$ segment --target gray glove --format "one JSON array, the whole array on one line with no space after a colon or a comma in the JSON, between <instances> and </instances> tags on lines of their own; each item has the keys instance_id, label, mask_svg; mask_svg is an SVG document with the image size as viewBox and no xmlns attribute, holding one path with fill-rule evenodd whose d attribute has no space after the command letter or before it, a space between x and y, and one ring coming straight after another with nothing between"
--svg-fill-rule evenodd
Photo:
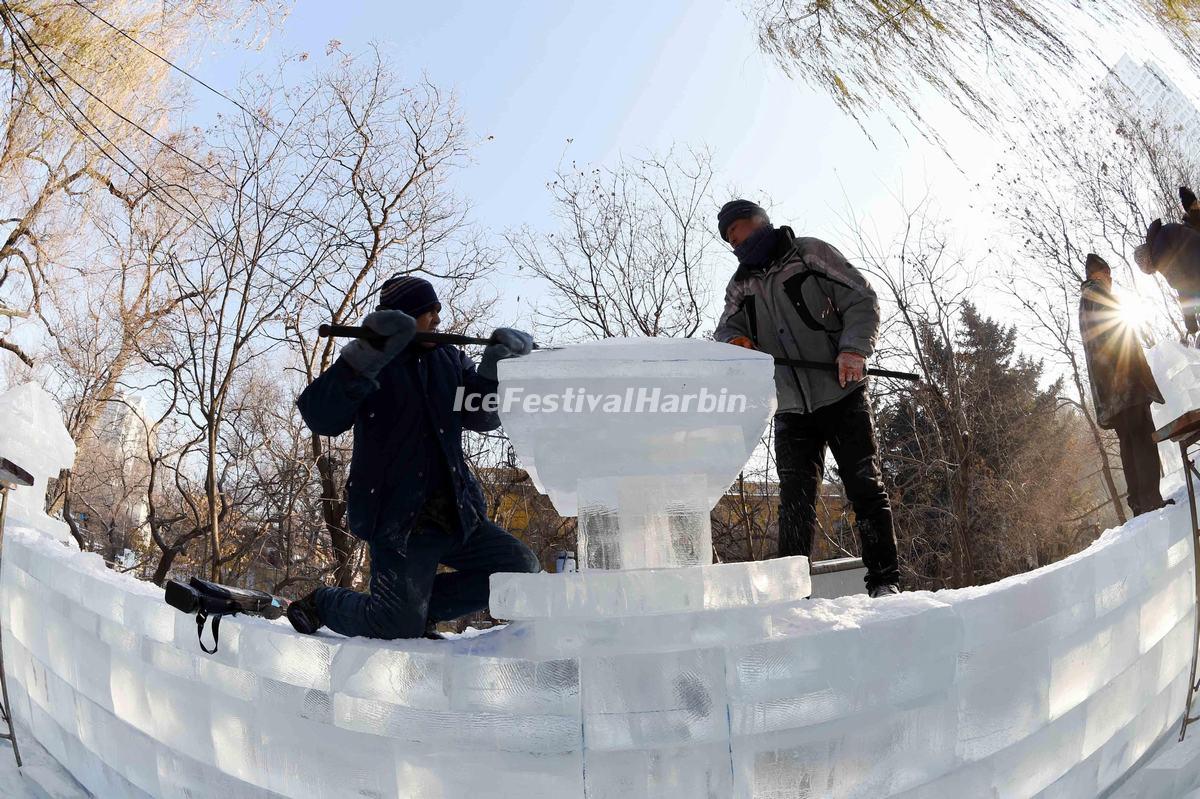
<instances>
[{"instance_id":1,"label":"gray glove","mask_svg":"<svg viewBox=\"0 0 1200 799\"><path fill-rule=\"evenodd\" d=\"M380 310L367 315L361 325L386 338L379 349L364 339L354 339L341 349L341 356L359 374L374 379L388 362L389 362L411 342L416 328L415 319L402 311L394 310Z\"/></svg>"},{"instance_id":2,"label":"gray glove","mask_svg":"<svg viewBox=\"0 0 1200 799\"><path fill-rule=\"evenodd\" d=\"M526 355L533 349L533 341L531 336L524 332L510 328L497 328L491 335L493 343L488 345L484 350L477 373L490 380L498 380L497 373L497 364L499 360Z\"/></svg>"}]
</instances>

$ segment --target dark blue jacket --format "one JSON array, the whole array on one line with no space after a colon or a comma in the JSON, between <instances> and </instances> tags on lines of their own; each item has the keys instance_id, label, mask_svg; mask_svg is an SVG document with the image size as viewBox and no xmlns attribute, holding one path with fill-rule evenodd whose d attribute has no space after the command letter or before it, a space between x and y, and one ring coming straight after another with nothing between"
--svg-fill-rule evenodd
<instances>
[{"instance_id":1,"label":"dark blue jacket","mask_svg":"<svg viewBox=\"0 0 1200 799\"><path fill-rule=\"evenodd\" d=\"M296 403L308 427L319 435L336 436L354 427L354 446L347 486L349 531L365 541L387 535L401 550L428 497L439 487L452 491L459 531L465 540L487 516L483 493L464 461L461 439L463 429L484 432L496 429L501 423L495 411L454 411L455 396L460 386L468 393L493 394L498 384L477 374L473 361L456 347L443 345L430 349L412 345L385 366L376 380L361 375L340 358L304 390Z\"/></svg>"},{"instance_id":2,"label":"dark blue jacket","mask_svg":"<svg viewBox=\"0 0 1200 799\"><path fill-rule=\"evenodd\" d=\"M1196 314L1200 311L1200 233L1188 226L1177 223L1167 223L1158 228L1152 236L1148 236L1150 261L1172 288L1177 291L1187 331L1197 332Z\"/></svg>"}]
</instances>

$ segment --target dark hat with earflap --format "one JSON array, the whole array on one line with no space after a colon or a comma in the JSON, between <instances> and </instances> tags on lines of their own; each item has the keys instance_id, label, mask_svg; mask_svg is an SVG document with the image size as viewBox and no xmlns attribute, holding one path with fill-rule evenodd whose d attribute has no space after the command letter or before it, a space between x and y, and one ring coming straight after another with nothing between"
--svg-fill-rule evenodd
<instances>
[{"instance_id":1,"label":"dark hat with earflap","mask_svg":"<svg viewBox=\"0 0 1200 799\"><path fill-rule=\"evenodd\" d=\"M1111 269L1107 262L1095 253L1088 253L1085 262L1085 275L1090 278L1094 274L1098 272L1102 272L1111 274Z\"/></svg>"}]
</instances>

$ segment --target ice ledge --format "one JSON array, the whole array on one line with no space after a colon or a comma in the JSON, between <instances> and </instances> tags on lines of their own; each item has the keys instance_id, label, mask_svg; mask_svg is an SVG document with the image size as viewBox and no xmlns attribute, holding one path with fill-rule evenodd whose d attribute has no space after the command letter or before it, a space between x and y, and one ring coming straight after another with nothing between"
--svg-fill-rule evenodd
<instances>
[{"instance_id":1,"label":"ice ledge","mask_svg":"<svg viewBox=\"0 0 1200 799\"><path fill-rule=\"evenodd\" d=\"M768 606L804 600L811 592L808 557L795 556L765 561L731 563L689 567L616 571L587 571L574 573L496 574L491 577L491 613L495 618L516 620L642 616Z\"/></svg>"}]
</instances>

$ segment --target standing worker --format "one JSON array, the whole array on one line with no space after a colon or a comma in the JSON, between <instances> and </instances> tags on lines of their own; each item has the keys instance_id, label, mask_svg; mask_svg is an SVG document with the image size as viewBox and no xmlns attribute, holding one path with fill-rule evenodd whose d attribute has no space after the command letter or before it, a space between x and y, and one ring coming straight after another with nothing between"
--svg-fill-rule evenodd
<instances>
[{"instance_id":1,"label":"standing worker","mask_svg":"<svg viewBox=\"0 0 1200 799\"><path fill-rule=\"evenodd\" d=\"M334 587L322 587L288 606L287 617L298 631L310 634L324 626L348 636L391 638L435 637L432 625L488 607L489 576L496 572L537 572L541 565L527 546L488 519L483 494L464 459L461 442L462 430L488 432L501 424L495 411L459 409L455 400L460 386L469 394L489 395L497 392L497 361L529 353L533 342L526 333L506 328L496 329L478 367L459 349L443 344L413 341L415 332L436 330L441 306L430 282L407 275L392 278L382 285L380 307L362 322L385 340L377 346L358 338L344 347L338 360L303 391L296 404L312 432L333 437L354 427L354 445L347 488L349 532L368 542L371 560L370 594ZM439 563L455 568L454 572L438 573Z\"/></svg>"},{"instance_id":2,"label":"standing worker","mask_svg":"<svg viewBox=\"0 0 1200 799\"><path fill-rule=\"evenodd\" d=\"M1121 312L1119 303L1112 292L1112 280L1110 266L1096 254L1088 253L1085 264L1085 280L1082 284L1079 317L1097 423L1100 428L1115 430L1118 437L1121 461L1127 488L1127 502L1134 516L1162 507L1164 502L1159 489L1161 467L1157 445L1153 440L1154 427L1150 410L1151 402L1164 403L1163 398L1148 365L1136 332Z\"/></svg>"},{"instance_id":3,"label":"standing worker","mask_svg":"<svg viewBox=\"0 0 1200 799\"><path fill-rule=\"evenodd\" d=\"M774 228L763 208L745 199L727 202L718 213L718 233L732 246L739 265L726 290L725 307L713 336L716 340L766 352L776 357L837 363L837 373L777 365L775 377L778 403L775 419L775 447L780 486L779 556L811 555L817 526L815 505L823 474L826 448L832 450L849 499L854 509L869 593L873 598L898 593L899 573L891 510L880 470L871 406L867 392L866 361L873 353L880 322L878 299L870 284L834 247L816 238L797 238L789 227Z\"/></svg>"},{"instance_id":4,"label":"standing worker","mask_svg":"<svg viewBox=\"0 0 1200 799\"><path fill-rule=\"evenodd\" d=\"M1200 232L1189 223L1163 223L1161 219L1156 219L1148 226L1144 242L1134 249L1134 260L1143 272L1150 275L1161 274L1177 294L1185 325L1186 335L1193 336L1200 330L1197 315L1200 310Z\"/></svg>"}]
</instances>

